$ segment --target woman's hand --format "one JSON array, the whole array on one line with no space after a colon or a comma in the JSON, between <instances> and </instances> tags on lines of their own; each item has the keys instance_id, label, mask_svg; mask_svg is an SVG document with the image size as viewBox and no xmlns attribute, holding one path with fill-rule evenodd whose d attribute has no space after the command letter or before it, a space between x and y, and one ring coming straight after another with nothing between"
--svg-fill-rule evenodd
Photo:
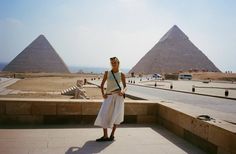
<instances>
[{"instance_id":1,"label":"woman's hand","mask_svg":"<svg viewBox=\"0 0 236 154\"><path fill-rule=\"evenodd\" d=\"M107 94L103 94L103 98L106 99L107 98Z\"/></svg>"},{"instance_id":2,"label":"woman's hand","mask_svg":"<svg viewBox=\"0 0 236 154\"><path fill-rule=\"evenodd\" d=\"M124 91L123 90L119 92L119 96L123 96L124 95Z\"/></svg>"}]
</instances>

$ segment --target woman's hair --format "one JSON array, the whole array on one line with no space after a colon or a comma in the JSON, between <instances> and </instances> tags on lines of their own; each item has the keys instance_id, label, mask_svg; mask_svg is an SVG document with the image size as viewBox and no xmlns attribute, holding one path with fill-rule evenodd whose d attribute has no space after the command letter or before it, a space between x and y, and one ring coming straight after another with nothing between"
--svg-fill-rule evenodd
<instances>
[{"instance_id":1,"label":"woman's hair","mask_svg":"<svg viewBox=\"0 0 236 154\"><path fill-rule=\"evenodd\" d=\"M119 65L120 63L120 62L118 58L116 57L112 57L111 56L110 61L115 60Z\"/></svg>"}]
</instances>

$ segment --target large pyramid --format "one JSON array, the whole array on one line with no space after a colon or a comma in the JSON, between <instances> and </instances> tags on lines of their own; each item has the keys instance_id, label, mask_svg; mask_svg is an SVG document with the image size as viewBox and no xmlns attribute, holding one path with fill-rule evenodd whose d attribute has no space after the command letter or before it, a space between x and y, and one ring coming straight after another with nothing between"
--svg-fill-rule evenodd
<instances>
[{"instance_id":1,"label":"large pyramid","mask_svg":"<svg viewBox=\"0 0 236 154\"><path fill-rule=\"evenodd\" d=\"M61 73L69 73L69 71L66 65L48 41L43 35L41 35L38 37L28 46L18 55L7 65L5 67L2 71L17 72L45 72L50 73L54 72Z\"/></svg>"},{"instance_id":2,"label":"large pyramid","mask_svg":"<svg viewBox=\"0 0 236 154\"><path fill-rule=\"evenodd\" d=\"M180 29L175 25L159 40L159 41L146 55L139 60L139 61L129 72L149 74L154 73L173 73L181 71L195 70L216 71L220 71L208 58L203 52L198 49Z\"/></svg>"}]
</instances>

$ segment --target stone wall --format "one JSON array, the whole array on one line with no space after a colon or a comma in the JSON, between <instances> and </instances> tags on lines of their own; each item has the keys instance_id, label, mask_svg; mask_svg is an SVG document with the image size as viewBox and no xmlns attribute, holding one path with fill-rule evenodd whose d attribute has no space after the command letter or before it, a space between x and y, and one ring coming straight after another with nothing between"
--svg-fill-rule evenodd
<instances>
[{"instance_id":1,"label":"stone wall","mask_svg":"<svg viewBox=\"0 0 236 154\"><path fill-rule=\"evenodd\" d=\"M179 136L200 147L208 153L227 154L232 154L236 153L236 138L235 127L228 127L226 123L222 123L218 125L211 122L205 122L197 119L192 115L183 112L179 109L166 105L169 103L147 101L143 100L139 101L130 100L126 100L125 105L125 119L124 123L149 124L160 124ZM92 124L94 121L101 105L101 100L73 100L51 99L9 99L0 98L0 125L11 124L66 124L70 123L83 124Z\"/></svg>"},{"instance_id":2,"label":"stone wall","mask_svg":"<svg viewBox=\"0 0 236 154\"><path fill-rule=\"evenodd\" d=\"M46 99L48 100L42 99L0 99L0 124L39 124L50 123L61 124L68 123L85 124L89 124L93 123L99 110L101 104L101 100L72 100ZM155 123L157 118L156 117L156 104L151 102L145 101L142 103L144 101L127 101L125 107L125 119L124 123L136 123L140 124L147 123Z\"/></svg>"},{"instance_id":3,"label":"stone wall","mask_svg":"<svg viewBox=\"0 0 236 154\"><path fill-rule=\"evenodd\" d=\"M215 123L210 121L208 122L199 120L192 116L182 112L159 103L158 106L157 116L158 118L158 122L169 130L181 137L196 145L207 152L207 153L228 154L232 154L236 153L236 135L235 131L236 131L235 126L232 127L232 125L225 122Z\"/></svg>"}]
</instances>

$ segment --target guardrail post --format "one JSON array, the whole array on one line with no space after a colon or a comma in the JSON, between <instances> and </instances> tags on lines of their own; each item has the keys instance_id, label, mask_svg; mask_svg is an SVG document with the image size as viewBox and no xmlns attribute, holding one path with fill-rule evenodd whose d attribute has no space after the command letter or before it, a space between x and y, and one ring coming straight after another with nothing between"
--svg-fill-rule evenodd
<instances>
[{"instance_id":1,"label":"guardrail post","mask_svg":"<svg viewBox=\"0 0 236 154\"><path fill-rule=\"evenodd\" d=\"M195 92L195 86L193 84L192 88L192 92Z\"/></svg>"},{"instance_id":2,"label":"guardrail post","mask_svg":"<svg viewBox=\"0 0 236 154\"><path fill-rule=\"evenodd\" d=\"M225 91L225 96L227 97L229 94L229 92L227 88Z\"/></svg>"}]
</instances>

